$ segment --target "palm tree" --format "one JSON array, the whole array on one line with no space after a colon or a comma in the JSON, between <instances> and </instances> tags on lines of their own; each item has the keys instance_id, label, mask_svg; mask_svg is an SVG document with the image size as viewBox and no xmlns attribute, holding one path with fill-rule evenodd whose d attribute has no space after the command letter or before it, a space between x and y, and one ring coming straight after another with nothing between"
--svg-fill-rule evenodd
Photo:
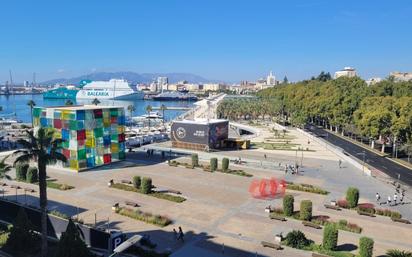
<instances>
[{"instance_id":1,"label":"palm tree","mask_svg":"<svg viewBox=\"0 0 412 257\"><path fill-rule=\"evenodd\" d=\"M67 100L66 100L65 104L66 106L70 106L74 105L73 101L69 99Z\"/></svg>"},{"instance_id":2,"label":"palm tree","mask_svg":"<svg viewBox=\"0 0 412 257\"><path fill-rule=\"evenodd\" d=\"M129 105L127 108L127 109L130 113L130 117L134 116L133 115L133 113L136 109L134 105Z\"/></svg>"},{"instance_id":3,"label":"palm tree","mask_svg":"<svg viewBox=\"0 0 412 257\"><path fill-rule=\"evenodd\" d=\"M0 162L0 179L12 179L6 174L11 170L11 166L5 163L5 160L10 156L5 156Z\"/></svg>"},{"instance_id":4,"label":"palm tree","mask_svg":"<svg viewBox=\"0 0 412 257\"><path fill-rule=\"evenodd\" d=\"M33 128L33 109L35 105L36 107L36 103L32 100L29 100L27 103L27 104L30 108L31 120L32 126Z\"/></svg>"},{"instance_id":5,"label":"palm tree","mask_svg":"<svg viewBox=\"0 0 412 257\"><path fill-rule=\"evenodd\" d=\"M146 111L149 116L151 111L152 112L153 109L151 105L147 105L146 107ZM148 125L150 131L150 118L148 115Z\"/></svg>"},{"instance_id":6,"label":"palm tree","mask_svg":"<svg viewBox=\"0 0 412 257\"><path fill-rule=\"evenodd\" d=\"M166 109L167 111L167 107L163 104L160 106L160 110L162 111L162 118L163 128L164 126L165 117L164 113Z\"/></svg>"},{"instance_id":7,"label":"palm tree","mask_svg":"<svg viewBox=\"0 0 412 257\"><path fill-rule=\"evenodd\" d=\"M13 164L22 163L27 163L34 160L37 164L39 175L39 191L40 195L39 199L40 203L41 219L41 237L42 241L41 248L41 257L47 257L47 188L46 175L47 177L46 169L47 165L56 163L57 161L66 162L67 160L63 154L58 152L61 147L63 140L54 138L54 129L40 128L35 135L33 131L26 130L27 135L27 139L21 139L16 142L23 147L13 153L18 156L17 157Z\"/></svg>"},{"instance_id":8,"label":"palm tree","mask_svg":"<svg viewBox=\"0 0 412 257\"><path fill-rule=\"evenodd\" d=\"M92 102L92 104L96 105L96 106L101 103L96 97Z\"/></svg>"}]
</instances>

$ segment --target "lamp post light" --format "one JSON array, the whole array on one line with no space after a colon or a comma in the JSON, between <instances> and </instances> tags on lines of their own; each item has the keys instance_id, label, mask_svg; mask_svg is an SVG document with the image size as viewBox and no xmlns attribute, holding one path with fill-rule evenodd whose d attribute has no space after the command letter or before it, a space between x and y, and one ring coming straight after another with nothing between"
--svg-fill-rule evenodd
<instances>
[{"instance_id":1,"label":"lamp post light","mask_svg":"<svg viewBox=\"0 0 412 257\"><path fill-rule=\"evenodd\" d=\"M27 197L26 193L29 192L30 193L34 193L35 191L35 190L28 188L24 188L25 198L25 205L27 205Z\"/></svg>"},{"instance_id":2,"label":"lamp post light","mask_svg":"<svg viewBox=\"0 0 412 257\"><path fill-rule=\"evenodd\" d=\"M4 199L5 197L5 187L8 185L5 183L3 183L1 184L2 188L2 193Z\"/></svg>"},{"instance_id":3,"label":"lamp post light","mask_svg":"<svg viewBox=\"0 0 412 257\"><path fill-rule=\"evenodd\" d=\"M15 188L15 201L18 202L17 193L18 190L22 188L20 186L12 185L11 184L11 188Z\"/></svg>"},{"instance_id":4,"label":"lamp post light","mask_svg":"<svg viewBox=\"0 0 412 257\"><path fill-rule=\"evenodd\" d=\"M363 166L362 164L363 175L365 172L365 158L366 154L364 150L360 153L355 153L358 155L362 155L363 157Z\"/></svg>"}]
</instances>

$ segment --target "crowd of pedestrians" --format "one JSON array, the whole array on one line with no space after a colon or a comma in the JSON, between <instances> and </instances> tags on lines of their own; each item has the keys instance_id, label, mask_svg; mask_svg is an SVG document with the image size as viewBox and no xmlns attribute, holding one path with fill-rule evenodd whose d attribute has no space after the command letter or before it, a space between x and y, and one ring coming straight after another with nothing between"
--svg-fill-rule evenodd
<instances>
[{"instance_id":1,"label":"crowd of pedestrians","mask_svg":"<svg viewBox=\"0 0 412 257\"><path fill-rule=\"evenodd\" d=\"M388 206L395 206L399 204L399 205L403 205L404 203L405 190L399 191L401 190L396 189L396 191L393 196L393 199L390 194L387 196L387 200L382 202L381 199L381 195L378 193L376 193L376 202L380 205L384 204L388 204Z\"/></svg>"}]
</instances>

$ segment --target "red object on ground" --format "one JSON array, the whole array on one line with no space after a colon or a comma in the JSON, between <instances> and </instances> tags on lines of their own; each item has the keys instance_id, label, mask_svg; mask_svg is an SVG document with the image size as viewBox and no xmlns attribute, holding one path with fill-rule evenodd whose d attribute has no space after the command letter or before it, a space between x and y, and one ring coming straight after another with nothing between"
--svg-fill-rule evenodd
<instances>
[{"instance_id":1,"label":"red object on ground","mask_svg":"<svg viewBox=\"0 0 412 257\"><path fill-rule=\"evenodd\" d=\"M285 193L286 187L286 183L283 179L279 181L274 178L270 179L266 179L256 180L252 181L252 182L249 187L249 191L254 198L264 199L267 198L283 197Z\"/></svg>"}]
</instances>

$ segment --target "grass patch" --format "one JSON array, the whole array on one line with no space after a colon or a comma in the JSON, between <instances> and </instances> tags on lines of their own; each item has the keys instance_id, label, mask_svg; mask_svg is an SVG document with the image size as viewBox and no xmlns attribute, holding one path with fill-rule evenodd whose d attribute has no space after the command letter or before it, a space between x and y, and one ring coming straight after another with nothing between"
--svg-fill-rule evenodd
<instances>
[{"instance_id":1,"label":"grass patch","mask_svg":"<svg viewBox=\"0 0 412 257\"><path fill-rule=\"evenodd\" d=\"M313 217L311 221L316 224L324 226L324 225L331 224L335 224L338 229L341 230L360 234L362 231L362 227L361 227L356 224L348 222L348 221L343 219L336 222L334 221L329 220L329 217L325 216L321 216L319 217Z\"/></svg>"},{"instance_id":2,"label":"grass patch","mask_svg":"<svg viewBox=\"0 0 412 257\"><path fill-rule=\"evenodd\" d=\"M318 187L312 185L304 184L295 184L291 182L287 182L287 184L286 189L291 190L307 192L312 193L318 194L325 195L329 194L329 192Z\"/></svg>"},{"instance_id":3,"label":"grass patch","mask_svg":"<svg viewBox=\"0 0 412 257\"><path fill-rule=\"evenodd\" d=\"M64 213L62 213L56 210L53 210L51 211L47 214L62 218L67 220L70 219L70 216Z\"/></svg>"},{"instance_id":4,"label":"grass patch","mask_svg":"<svg viewBox=\"0 0 412 257\"><path fill-rule=\"evenodd\" d=\"M168 218L164 216L158 215L154 215L150 213L123 207L124 208L117 208L116 213L120 214L120 215L135 219L136 220L143 221L143 222L155 225L162 227L164 227L172 223L172 221Z\"/></svg>"},{"instance_id":5,"label":"grass patch","mask_svg":"<svg viewBox=\"0 0 412 257\"><path fill-rule=\"evenodd\" d=\"M65 184L58 183L54 181L48 180L47 183L47 187L60 190L64 191L68 190L73 189L76 187Z\"/></svg>"},{"instance_id":6,"label":"grass patch","mask_svg":"<svg viewBox=\"0 0 412 257\"><path fill-rule=\"evenodd\" d=\"M159 192L151 192L150 194L146 194L144 195L152 196L157 198L166 200L179 203L183 202L187 199L186 198L179 196L172 195L167 193ZM139 189L132 186L120 183L115 183L110 186L112 188L139 193L143 194Z\"/></svg>"},{"instance_id":7,"label":"grass patch","mask_svg":"<svg viewBox=\"0 0 412 257\"><path fill-rule=\"evenodd\" d=\"M7 231L0 231L0 248L4 246L6 244L9 234L9 232Z\"/></svg>"}]
</instances>

